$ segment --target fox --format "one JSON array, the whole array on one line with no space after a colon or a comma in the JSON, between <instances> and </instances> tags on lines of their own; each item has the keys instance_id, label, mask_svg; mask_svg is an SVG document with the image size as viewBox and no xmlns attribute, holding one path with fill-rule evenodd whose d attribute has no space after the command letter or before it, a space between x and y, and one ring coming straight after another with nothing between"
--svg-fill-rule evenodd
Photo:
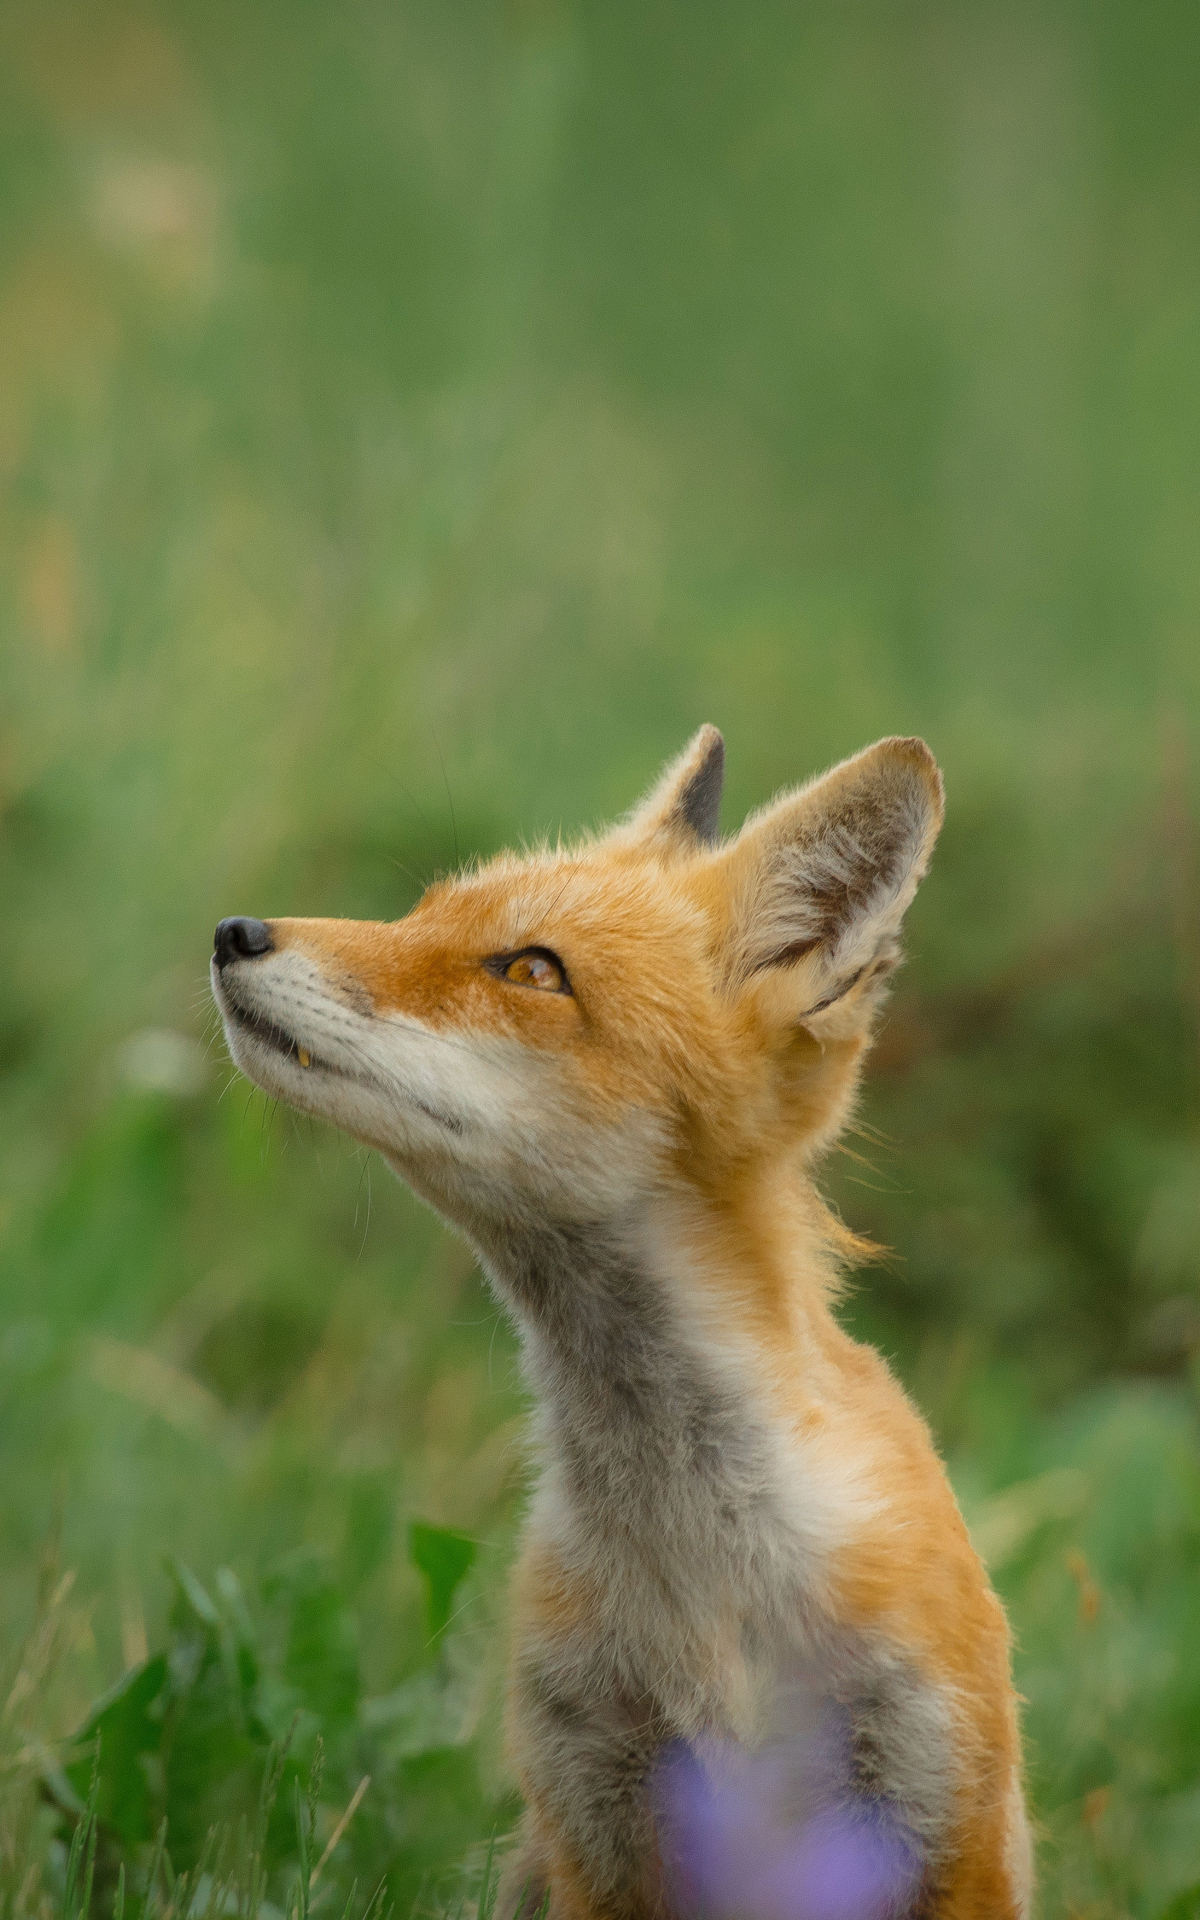
<instances>
[{"instance_id":1,"label":"fox","mask_svg":"<svg viewBox=\"0 0 1200 1920\"><path fill-rule=\"evenodd\" d=\"M229 917L217 926L210 975L234 1064L268 1094L333 1123L373 1150L467 1242L516 1329L533 1408L535 1476L512 1585L506 1740L526 1810L504 1869L498 1913L547 1913L550 1920L746 1920L1023 1920L1033 1903L1032 1855L1007 1619L968 1534L928 1427L880 1354L850 1338L835 1314L845 1272L867 1250L820 1194L816 1169L851 1116L867 1049L900 954L900 930L943 824L943 778L922 739L888 737L754 811L733 835L720 830L725 742L704 725L625 818L575 843L505 854L434 882L398 921Z\"/></svg>"}]
</instances>

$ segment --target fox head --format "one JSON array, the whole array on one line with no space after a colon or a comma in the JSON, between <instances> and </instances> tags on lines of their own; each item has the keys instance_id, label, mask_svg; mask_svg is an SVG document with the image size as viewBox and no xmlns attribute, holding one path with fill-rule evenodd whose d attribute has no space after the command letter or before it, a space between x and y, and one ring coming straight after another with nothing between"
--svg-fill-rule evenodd
<instances>
[{"instance_id":1,"label":"fox head","mask_svg":"<svg viewBox=\"0 0 1200 1920\"><path fill-rule=\"evenodd\" d=\"M506 856L431 886L406 918L386 924L326 919L224 920L217 930L211 977L235 1064L269 1094L332 1121L380 1153L417 1192L467 1231L529 1217L576 1222L616 1217L667 1179L715 1186L747 1162L803 1161L843 1125L885 980L897 962L899 925L926 868L942 819L942 786L936 763L922 740L887 738L751 816L733 838L722 839L718 822L725 747L718 731L704 726L635 811L612 830L572 848Z\"/></svg>"}]
</instances>

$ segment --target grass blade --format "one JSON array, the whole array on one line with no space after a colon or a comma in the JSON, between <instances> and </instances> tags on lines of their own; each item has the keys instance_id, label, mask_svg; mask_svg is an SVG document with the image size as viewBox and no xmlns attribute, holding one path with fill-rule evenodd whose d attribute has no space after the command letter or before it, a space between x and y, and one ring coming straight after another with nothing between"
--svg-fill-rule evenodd
<instances>
[{"instance_id":1,"label":"grass blade","mask_svg":"<svg viewBox=\"0 0 1200 1920\"><path fill-rule=\"evenodd\" d=\"M492 1920L498 1892L499 1877L495 1870L495 1856L496 1836L494 1828L490 1840L481 1881L478 1908L479 1920Z\"/></svg>"},{"instance_id":2,"label":"grass blade","mask_svg":"<svg viewBox=\"0 0 1200 1920\"><path fill-rule=\"evenodd\" d=\"M149 1920L155 1898L158 1879L164 1861L167 1830L167 1820L165 1815L158 1829L143 1901L141 1920Z\"/></svg>"},{"instance_id":3,"label":"grass blade","mask_svg":"<svg viewBox=\"0 0 1200 1920\"><path fill-rule=\"evenodd\" d=\"M310 1890L316 1883L356 1812L371 1782L371 1776L368 1774L363 1776L344 1812L334 1829L317 1863L313 1869L309 1882Z\"/></svg>"}]
</instances>

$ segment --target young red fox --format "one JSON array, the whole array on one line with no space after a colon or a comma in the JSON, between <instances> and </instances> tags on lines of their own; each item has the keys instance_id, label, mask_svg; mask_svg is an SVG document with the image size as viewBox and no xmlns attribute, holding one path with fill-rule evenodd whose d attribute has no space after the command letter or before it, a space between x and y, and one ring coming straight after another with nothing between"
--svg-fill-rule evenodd
<instances>
[{"instance_id":1,"label":"young red fox","mask_svg":"<svg viewBox=\"0 0 1200 1920\"><path fill-rule=\"evenodd\" d=\"M1012 1920L1029 1913L1031 1872L1005 1619L967 1535L927 1429L879 1356L849 1339L831 1314L839 1265L856 1243L822 1205L810 1168L845 1123L904 917L942 823L942 780L923 741L888 738L753 815L731 840L718 831L724 743L705 726L626 822L577 848L506 857L432 887L401 922L225 919L217 929L212 977L234 1060L262 1088L373 1145L412 1188L468 1238L517 1325L535 1398L541 1468L515 1584L509 1736L528 1809L503 1896L531 1914L548 1891L551 1920L644 1920L661 1915Z\"/></svg>"}]
</instances>

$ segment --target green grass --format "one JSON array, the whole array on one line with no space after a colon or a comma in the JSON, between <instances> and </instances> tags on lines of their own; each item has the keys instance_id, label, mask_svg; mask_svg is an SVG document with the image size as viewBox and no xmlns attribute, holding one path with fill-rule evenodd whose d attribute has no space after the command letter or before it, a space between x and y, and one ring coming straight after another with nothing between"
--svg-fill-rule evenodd
<instances>
[{"instance_id":1,"label":"green grass","mask_svg":"<svg viewBox=\"0 0 1200 1920\"><path fill-rule=\"evenodd\" d=\"M308 1846L324 1847L364 1777L371 1781L312 1896L319 1911L454 1904L514 1810L499 1748L504 1582L525 1476L514 1348L467 1256L372 1161L229 1082L206 1006L210 927L225 912L394 915L455 858L621 810L701 719L727 733L730 825L771 791L886 731L924 732L946 767L950 812L850 1153L830 1162L829 1187L850 1222L896 1250L851 1296L852 1324L884 1346L928 1413L1013 1617L1048 1915L1183 1916L1200 1875L1200 846L1195 775L1200 625L1196 11L1181 4L651 7L544 0L442 5L18 0L0 13L0 1635L17 1691L2 1724L0 1883L10 1912L79 1917L95 1706L112 1692L98 1769L92 1914L110 1920L124 1861L130 1920L198 1868L210 1827L226 1838L202 1897L231 1880L283 1914L303 1882L296 1815L323 1747ZM254 1840L264 1769L291 1735L267 1833ZM164 1814L167 1864L146 1882Z\"/></svg>"}]
</instances>

